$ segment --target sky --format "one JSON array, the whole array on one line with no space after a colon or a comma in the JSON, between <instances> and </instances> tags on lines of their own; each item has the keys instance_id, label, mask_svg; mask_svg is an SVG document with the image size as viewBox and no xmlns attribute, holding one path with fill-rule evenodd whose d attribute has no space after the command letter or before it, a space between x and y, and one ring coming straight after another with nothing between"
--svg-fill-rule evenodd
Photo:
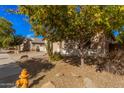
<instances>
[{"instance_id":1,"label":"sky","mask_svg":"<svg viewBox=\"0 0 124 93\"><path fill-rule=\"evenodd\" d=\"M14 5L0 5L0 17L2 17L6 19L12 23L13 24L13 28L15 29L17 35L21 35L29 38L34 37L34 34L32 30L31 32L31 26L29 22L25 20L28 18L28 17L24 15L10 13L6 11L9 9L13 9L14 10L18 9L18 6ZM42 37L37 37L40 38Z\"/></svg>"}]
</instances>

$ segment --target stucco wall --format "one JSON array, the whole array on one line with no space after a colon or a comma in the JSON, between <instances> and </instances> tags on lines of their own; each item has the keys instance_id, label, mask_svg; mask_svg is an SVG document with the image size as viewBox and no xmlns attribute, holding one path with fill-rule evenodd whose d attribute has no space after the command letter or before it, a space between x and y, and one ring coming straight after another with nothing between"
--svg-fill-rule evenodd
<instances>
[{"instance_id":1,"label":"stucco wall","mask_svg":"<svg viewBox=\"0 0 124 93\"><path fill-rule=\"evenodd\" d=\"M79 55L79 52L78 52L77 46L72 44L72 42L66 43L64 41L60 43L60 42L55 42L55 43L53 43L53 53L55 53L55 52L60 52L63 55L71 56L72 55L78 56ZM66 44L69 44L70 45L70 47L66 47ZM71 46L73 46L72 48ZM71 45L72 44L72 45Z\"/></svg>"},{"instance_id":2,"label":"stucco wall","mask_svg":"<svg viewBox=\"0 0 124 93\"><path fill-rule=\"evenodd\" d=\"M53 43L53 53L58 52L60 52L60 42L57 42Z\"/></svg>"}]
</instances>

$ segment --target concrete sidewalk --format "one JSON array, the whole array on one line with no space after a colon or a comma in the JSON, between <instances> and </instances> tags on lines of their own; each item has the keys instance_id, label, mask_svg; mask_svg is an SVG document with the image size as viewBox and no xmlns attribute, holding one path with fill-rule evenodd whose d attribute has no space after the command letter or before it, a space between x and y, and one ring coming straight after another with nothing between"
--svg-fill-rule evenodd
<instances>
[{"instance_id":1,"label":"concrete sidewalk","mask_svg":"<svg viewBox=\"0 0 124 93\"><path fill-rule=\"evenodd\" d=\"M0 53L0 65L9 64L10 63L14 63L15 61L6 53Z\"/></svg>"}]
</instances>

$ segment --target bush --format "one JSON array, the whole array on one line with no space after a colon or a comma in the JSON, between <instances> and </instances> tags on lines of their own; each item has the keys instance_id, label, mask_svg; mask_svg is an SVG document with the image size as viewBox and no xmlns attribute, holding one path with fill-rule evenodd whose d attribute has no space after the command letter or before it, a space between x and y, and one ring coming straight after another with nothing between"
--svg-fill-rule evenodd
<instances>
[{"instance_id":1,"label":"bush","mask_svg":"<svg viewBox=\"0 0 124 93\"><path fill-rule=\"evenodd\" d=\"M50 60L54 61L58 61L64 58L62 56L60 53L55 52L50 58Z\"/></svg>"}]
</instances>

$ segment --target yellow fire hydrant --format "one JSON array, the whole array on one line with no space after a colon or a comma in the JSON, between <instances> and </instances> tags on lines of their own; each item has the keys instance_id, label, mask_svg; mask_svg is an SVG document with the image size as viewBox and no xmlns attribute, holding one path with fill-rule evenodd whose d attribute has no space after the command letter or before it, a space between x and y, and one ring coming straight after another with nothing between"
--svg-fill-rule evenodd
<instances>
[{"instance_id":1,"label":"yellow fire hydrant","mask_svg":"<svg viewBox=\"0 0 124 93\"><path fill-rule=\"evenodd\" d=\"M29 75L27 70L25 69L24 68L21 72L21 74L19 76L20 80L19 78L16 82L16 87L21 88L28 88L29 82L28 77L29 79Z\"/></svg>"}]
</instances>

